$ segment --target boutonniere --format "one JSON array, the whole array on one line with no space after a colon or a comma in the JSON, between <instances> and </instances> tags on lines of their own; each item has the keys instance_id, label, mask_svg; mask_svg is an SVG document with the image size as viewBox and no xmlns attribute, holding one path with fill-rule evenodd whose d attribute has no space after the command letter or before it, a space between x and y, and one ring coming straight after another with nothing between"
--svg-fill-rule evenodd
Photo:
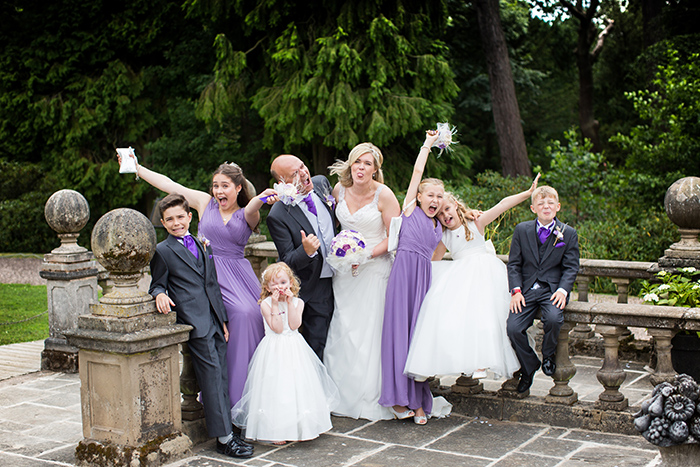
<instances>
[{"instance_id":1,"label":"boutonniere","mask_svg":"<svg viewBox=\"0 0 700 467\"><path fill-rule=\"evenodd\" d=\"M555 236L554 248L559 248L565 246L563 231L558 227L560 226L555 226L554 230Z\"/></svg>"},{"instance_id":2,"label":"boutonniere","mask_svg":"<svg viewBox=\"0 0 700 467\"><path fill-rule=\"evenodd\" d=\"M333 194L326 194L324 198L325 203L328 205L331 210L333 210L335 207L336 203L335 198L331 195Z\"/></svg>"},{"instance_id":3,"label":"boutonniere","mask_svg":"<svg viewBox=\"0 0 700 467\"><path fill-rule=\"evenodd\" d=\"M198 238L204 249L205 249L210 245L210 241L203 235L199 234L197 238Z\"/></svg>"}]
</instances>

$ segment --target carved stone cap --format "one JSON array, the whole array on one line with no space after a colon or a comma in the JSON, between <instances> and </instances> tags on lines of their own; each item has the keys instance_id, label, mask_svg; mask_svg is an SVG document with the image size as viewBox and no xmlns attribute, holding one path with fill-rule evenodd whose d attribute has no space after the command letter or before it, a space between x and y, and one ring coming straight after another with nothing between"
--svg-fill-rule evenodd
<instances>
[{"instance_id":1,"label":"carved stone cap","mask_svg":"<svg viewBox=\"0 0 700 467\"><path fill-rule=\"evenodd\" d=\"M86 226L90 216L90 209L87 201L79 192L72 190L65 189L56 192L48 199L45 205L45 218L50 227L56 232L61 240L61 246L53 250L51 254L58 255L69 255L85 253L87 250L77 244L77 240L80 230Z\"/></svg>"},{"instance_id":2,"label":"carved stone cap","mask_svg":"<svg viewBox=\"0 0 700 467\"><path fill-rule=\"evenodd\" d=\"M673 183L669 188L665 196L664 203L665 209L669 219L681 228L690 229L700 229L700 178L691 176L680 179Z\"/></svg>"}]
</instances>

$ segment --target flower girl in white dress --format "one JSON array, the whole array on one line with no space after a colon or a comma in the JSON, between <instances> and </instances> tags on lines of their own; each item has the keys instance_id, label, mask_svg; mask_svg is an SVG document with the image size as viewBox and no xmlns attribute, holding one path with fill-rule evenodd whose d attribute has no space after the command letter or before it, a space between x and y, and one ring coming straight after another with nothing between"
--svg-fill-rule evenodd
<instances>
[{"instance_id":1,"label":"flower girl in white dress","mask_svg":"<svg viewBox=\"0 0 700 467\"><path fill-rule=\"evenodd\" d=\"M287 441L301 441L313 439L332 428L330 414L339 401L338 389L321 362L298 331L301 321L304 302L295 296L299 290L299 282L288 265L280 261L267 267L262 276L261 311L264 319L265 333L251 360L242 398L231 410L233 423L242 429L246 438L283 444Z\"/></svg>"},{"instance_id":2,"label":"flower girl in white dress","mask_svg":"<svg viewBox=\"0 0 700 467\"><path fill-rule=\"evenodd\" d=\"M487 368L497 375L510 377L520 366L506 332L506 324L510 302L506 266L496 255L491 242L484 239L484 229L507 210L528 199L536 187L539 177L539 173L529 190L507 197L473 221L466 219L467 208L453 195L446 192L438 219L445 228L442 239L433 256L433 282L422 304L410 348L404 372L418 381L434 375L473 374L477 377L485 377ZM451 252L453 261L439 261L447 249Z\"/></svg>"}]
</instances>

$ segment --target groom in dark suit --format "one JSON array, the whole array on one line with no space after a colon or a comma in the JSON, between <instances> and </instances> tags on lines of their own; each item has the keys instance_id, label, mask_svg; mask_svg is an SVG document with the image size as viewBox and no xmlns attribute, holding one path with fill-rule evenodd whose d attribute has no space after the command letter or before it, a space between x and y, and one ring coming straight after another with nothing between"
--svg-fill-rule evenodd
<instances>
[{"instance_id":1,"label":"groom in dark suit","mask_svg":"<svg viewBox=\"0 0 700 467\"><path fill-rule=\"evenodd\" d=\"M192 216L188 203L182 195L170 194L161 200L158 206L161 216L161 222L170 235L156 246L156 251L150 263L152 278L149 292L155 299L158 312L166 314L172 310L176 312L178 323L193 326L188 343L197 382L200 388L207 429L210 436L217 438L217 451L230 457L245 458L252 456L253 446L241 440L232 429L226 360L226 350L229 333L227 327L228 320L218 283L211 247L203 245L188 232Z\"/></svg>"},{"instance_id":2,"label":"groom in dark suit","mask_svg":"<svg viewBox=\"0 0 700 467\"><path fill-rule=\"evenodd\" d=\"M559 333L564 321L562 311L569 299L579 267L579 252L578 237L575 229L559 221L555 216L561 207L556 190L548 186L542 186L533 191L531 209L537 216L536 220L523 222L517 225L513 234L507 268L511 294L510 313L507 320L507 332L521 366L518 393L529 391L535 372L540 368L540 361L528 341L526 331L532 324L537 311L541 309L541 319L544 329L542 348L542 371L550 377L556 371L555 356Z\"/></svg>"},{"instance_id":3,"label":"groom in dark suit","mask_svg":"<svg viewBox=\"0 0 700 467\"><path fill-rule=\"evenodd\" d=\"M325 260L335 233L335 219L333 209L332 187L324 176L311 177L308 169L300 159L292 155L280 155L271 163L271 175L277 181L295 184L299 192L307 196L296 206L288 205L278 202L273 205L267 217L267 223L270 234L275 244L280 260L288 264L300 280L301 286L299 296L305 303L302 319L301 332L309 345L322 361L328 331L334 307L332 280L333 271Z\"/></svg>"}]
</instances>

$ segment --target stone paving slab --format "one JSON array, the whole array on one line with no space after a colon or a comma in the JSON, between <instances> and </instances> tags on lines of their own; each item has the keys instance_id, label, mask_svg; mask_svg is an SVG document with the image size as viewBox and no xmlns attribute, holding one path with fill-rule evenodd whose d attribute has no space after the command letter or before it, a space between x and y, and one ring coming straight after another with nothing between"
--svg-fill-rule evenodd
<instances>
[{"instance_id":1,"label":"stone paving slab","mask_svg":"<svg viewBox=\"0 0 700 467\"><path fill-rule=\"evenodd\" d=\"M410 421L397 420L373 422L334 417L332 430L315 440L278 446L255 444L255 457L248 459L232 459L216 453L213 440L195 447L191 457L169 464L169 467L225 467L236 466L259 467L394 467L422 465L441 466L516 466L520 467L637 466L652 467L660 464L659 451L640 437L547 426L543 424L502 421L454 414L448 418L430 420L427 426L417 426ZM26 467L73 466L75 446L82 438L78 375L37 371L31 374L0 381L0 466Z\"/></svg>"}]
</instances>

